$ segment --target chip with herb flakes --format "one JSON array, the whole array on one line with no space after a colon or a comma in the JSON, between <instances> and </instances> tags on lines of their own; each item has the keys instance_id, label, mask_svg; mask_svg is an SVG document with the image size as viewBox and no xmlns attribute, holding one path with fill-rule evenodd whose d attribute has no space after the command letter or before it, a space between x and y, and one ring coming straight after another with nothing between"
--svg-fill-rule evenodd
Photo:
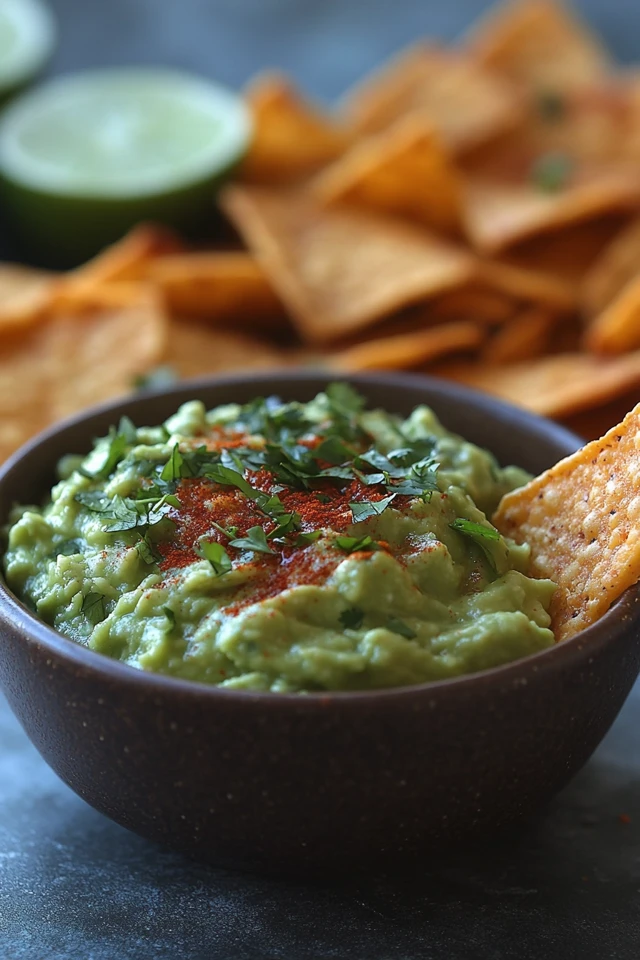
<instances>
[{"instance_id":1,"label":"chip with herb flakes","mask_svg":"<svg viewBox=\"0 0 640 960\"><path fill-rule=\"evenodd\" d=\"M420 43L403 51L348 93L342 105L344 115L360 134L374 133L388 128L401 117L414 114L425 117L439 134L445 147L456 153L464 152L489 140L516 123L521 113L521 105L516 94L502 78L478 64L476 60L457 51L446 50L429 43Z\"/></svg>"},{"instance_id":2,"label":"chip with herb flakes","mask_svg":"<svg viewBox=\"0 0 640 960\"><path fill-rule=\"evenodd\" d=\"M519 182L470 176L465 183L463 207L466 229L473 244L481 251L495 253L537 234L561 228L607 214L634 210L640 198L640 178L632 168L606 168L582 173L563 188L552 192L541 188L524 176Z\"/></svg>"},{"instance_id":3,"label":"chip with herb flakes","mask_svg":"<svg viewBox=\"0 0 640 960\"><path fill-rule=\"evenodd\" d=\"M531 569L535 576L553 578L558 585L550 608L557 640L565 640L599 619L625 590L640 579L640 404L601 439L590 443L520 489L504 496L492 520L498 529L519 543L526 541L531 549Z\"/></svg>"},{"instance_id":4,"label":"chip with herb flakes","mask_svg":"<svg viewBox=\"0 0 640 960\"><path fill-rule=\"evenodd\" d=\"M575 17L565 5L553 0L516 0L510 3L501 3L472 28L466 41L473 55L483 64L537 94L557 97L563 91L584 87L604 80L612 67L608 53L586 26Z\"/></svg>"},{"instance_id":5,"label":"chip with herb flakes","mask_svg":"<svg viewBox=\"0 0 640 960\"><path fill-rule=\"evenodd\" d=\"M473 269L473 260L468 253L428 233L403 222L355 209L322 208L301 193L232 187L225 190L221 202L291 312L292 319L302 337L311 342L327 342L363 328L413 302L425 300L445 290L457 287L467 279Z\"/></svg>"},{"instance_id":6,"label":"chip with herb flakes","mask_svg":"<svg viewBox=\"0 0 640 960\"><path fill-rule=\"evenodd\" d=\"M252 81L245 92L246 100L253 117L254 135L248 153L242 161L239 172L240 178L248 182L262 184L286 183L309 174L342 154L351 139L347 128L305 100L288 78L276 71L260 75Z\"/></svg>"},{"instance_id":7,"label":"chip with herb flakes","mask_svg":"<svg viewBox=\"0 0 640 960\"><path fill-rule=\"evenodd\" d=\"M168 309L176 316L199 320L217 326L232 325L240 330L279 331L288 327L285 308L256 260L246 252L240 251L227 252L211 251L180 253L159 257L152 262L148 271L148 279L161 289Z\"/></svg>"},{"instance_id":8,"label":"chip with herb flakes","mask_svg":"<svg viewBox=\"0 0 640 960\"><path fill-rule=\"evenodd\" d=\"M459 175L441 143L437 133L426 119L412 114L383 132L358 142L340 159L323 171L312 184L313 194L324 204L351 204L414 220L435 230L450 234L460 232L460 190Z\"/></svg>"}]
</instances>

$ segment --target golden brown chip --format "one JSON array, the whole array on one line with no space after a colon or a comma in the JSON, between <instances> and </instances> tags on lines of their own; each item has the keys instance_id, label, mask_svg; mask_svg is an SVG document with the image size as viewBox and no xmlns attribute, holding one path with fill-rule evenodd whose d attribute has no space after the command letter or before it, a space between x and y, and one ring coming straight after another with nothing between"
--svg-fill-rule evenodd
<instances>
[{"instance_id":1,"label":"golden brown chip","mask_svg":"<svg viewBox=\"0 0 640 960\"><path fill-rule=\"evenodd\" d=\"M255 79L246 91L246 99L254 118L254 137L248 153L242 163L239 173L240 178L248 182L262 184L286 183L309 174L340 156L349 144L350 136L339 124L305 101L286 77L277 73L267 73Z\"/></svg>"},{"instance_id":2,"label":"golden brown chip","mask_svg":"<svg viewBox=\"0 0 640 960\"><path fill-rule=\"evenodd\" d=\"M558 320L557 316L537 307L524 309L508 322L497 329L482 351L481 361L488 364L507 364L529 359L544 353L548 345L551 332Z\"/></svg>"},{"instance_id":3,"label":"golden brown chip","mask_svg":"<svg viewBox=\"0 0 640 960\"><path fill-rule=\"evenodd\" d=\"M557 190L545 190L532 184L470 178L466 182L463 202L466 227L470 239L479 250L494 253L529 237L613 212L634 210L640 198L640 176L631 168L601 169L581 177Z\"/></svg>"},{"instance_id":4,"label":"golden brown chip","mask_svg":"<svg viewBox=\"0 0 640 960\"><path fill-rule=\"evenodd\" d=\"M584 342L587 349L597 353L606 353L615 354L640 347L640 272L624 286L618 296L598 315L590 323L585 333Z\"/></svg>"},{"instance_id":5,"label":"golden brown chip","mask_svg":"<svg viewBox=\"0 0 640 960\"><path fill-rule=\"evenodd\" d=\"M575 288L557 276L538 270L519 267L504 260L479 260L477 266L477 276L487 285L516 300L538 304L560 312L569 312L577 307L577 300Z\"/></svg>"},{"instance_id":6,"label":"golden brown chip","mask_svg":"<svg viewBox=\"0 0 640 960\"><path fill-rule=\"evenodd\" d=\"M440 375L494 395L539 414L554 417L562 417L603 404L635 388L640 389L640 351L621 356L605 358L583 353L556 354L518 363L501 365L481 365L462 363L443 365L436 369Z\"/></svg>"},{"instance_id":7,"label":"golden brown chip","mask_svg":"<svg viewBox=\"0 0 640 960\"><path fill-rule=\"evenodd\" d=\"M489 288L486 284L473 280L457 289L444 293L429 303L411 308L412 313L421 315L424 324L442 321L459 320L469 320L487 326L502 324L510 319L517 310L518 306L514 298L501 291Z\"/></svg>"},{"instance_id":8,"label":"golden brown chip","mask_svg":"<svg viewBox=\"0 0 640 960\"><path fill-rule=\"evenodd\" d=\"M469 37L469 46L482 63L511 79L537 91L555 92L588 85L603 79L611 69L609 57L597 38L562 5L551 0L517 0L509 3L504 2L476 26Z\"/></svg>"},{"instance_id":9,"label":"golden brown chip","mask_svg":"<svg viewBox=\"0 0 640 960\"><path fill-rule=\"evenodd\" d=\"M106 294L101 305L94 301L80 304L77 300L72 309L66 308L52 316L49 321L3 338L0 347L0 460L4 458L34 434L58 419L92 404L126 393L131 389L135 375L144 372L157 364L165 348L166 327L161 305L153 290L141 285L124 285L120 288L114 284L111 297Z\"/></svg>"},{"instance_id":10,"label":"golden brown chip","mask_svg":"<svg viewBox=\"0 0 640 960\"><path fill-rule=\"evenodd\" d=\"M388 127L407 114L417 113L425 117L439 133L445 146L455 152L465 151L485 142L516 122L521 110L520 100L504 80L482 67L472 58L457 52L447 51L430 44L420 44L405 50L385 67L364 80L345 98L344 109L347 119L361 133L376 133Z\"/></svg>"},{"instance_id":11,"label":"golden brown chip","mask_svg":"<svg viewBox=\"0 0 640 960\"><path fill-rule=\"evenodd\" d=\"M567 639L598 620L624 591L640 579L640 405L599 440L594 441L560 462L524 487L504 496L492 521L502 533L531 547L531 571L535 576L551 578L559 585L551 604L552 625L557 640Z\"/></svg>"},{"instance_id":12,"label":"golden brown chip","mask_svg":"<svg viewBox=\"0 0 640 960\"><path fill-rule=\"evenodd\" d=\"M180 319L172 319L169 325L168 345L165 360L183 378L204 376L215 373L245 369L264 369L282 366L284 362L284 355L265 341L238 333L223 331L202 324Z\"/></svg>"},{"instance_id":13,"label":"golden brown chip","mask_svg":"<svg viewBox=\"0 0 640 960\"><path fill-rule=\"evenodd\" d=\"M11 263L0 263L0 332L4 333L9 330L28 326L41 319L50 303L56 281L56 275Z\"/></svg>"},{"instance_id":14,"label":"golden brown chip","mask_svg":"<svg viewBox=\"0 0 640 960\"><path fill-rule=\"evenodd\" d=\"M149 280L157 285L164 296L168 310L175 315L202 320L217 325L230 325L245 329L278 330L286 326L286 310L258 263L250 254L243 252L222 252L213 251L170 255L158 258L151 264L148 274Z\"/></svg>"},{"instance_id":15,"label":"golden brown chip","mask_svg":"<svg viewBox=\"0 0 640 960\"><path fill-rule=\"evenodd\" d=\"M343 372L355 372L369 370L411 369L453 354L469 351L478 347L484 338L484 330L475 323L455 322L409 332L375 338L338 351L326 357L326 362L331 369Z\"/></svg>"},{"instance_id":16,"label":"golden brown chip","mask_svg":"<svg viewBox=\"0 0 640 960\"><path fill-rule=\"evenodd\" d=\"M320 208L306 195L297 193L230 187L223 194L221 203L286 305L302 337L310 342L324 342L344 337L414 302L422 301L463 284L473 270L473 260L467 253L424 231L402 222L354 209Z\"/></svg>"},{"instance_id":17,"label":"golden brown chip","mask_svg":"<svg viewBox=\"0 0 640 960\"><path fill-rule=\"evenodd\" d=\"M67 274L64 279L64 286L66 291L105 284L117 281L137 281L145 278L149 266L155 257L184 250L184 246L174 233L162 225L144 223L135 227L118 242L106 248L86 263Z\"/></svg>"},{"instance_id":18,"label":"golden brown chip","mask_svg":"<svg viewBox=\"0 0 640 960\"><path fill-rule=\"evenodd\" d=\"M432 126L420 116L410 115L380 134L364 139L319 175L313 186L314 195L323 203L350 203L419 221L434 229L449 233L456 231L460 222L460 192L458 175Z\"/></svg>"},{"instance_id":19,"label":"golden brown chip","mask_svg":"<svg viewBox=\"0 0 640 960\"><path fill-rule=\"evenodd\" d=\"M540 236L533 237L506 252L503 256L504 262L530 270L538 271L557 277L577 291L581 288L586 274L625 224L626 219L613 215L584 223L580 223Z\"/></svg>"},{"instance_id":20,"label":"golden brown chip","mask_svg":"<svg viewBox=\"0 0 640 960\"><path fill-rule=\"evenodd\" d=\"M640 219L634 219L627 227L618 234L604 250L584 278L582 289L582 302L587 315L594 316L598 314L614 300L631 279L640 273Z\"/></svg>"}]
</instances>

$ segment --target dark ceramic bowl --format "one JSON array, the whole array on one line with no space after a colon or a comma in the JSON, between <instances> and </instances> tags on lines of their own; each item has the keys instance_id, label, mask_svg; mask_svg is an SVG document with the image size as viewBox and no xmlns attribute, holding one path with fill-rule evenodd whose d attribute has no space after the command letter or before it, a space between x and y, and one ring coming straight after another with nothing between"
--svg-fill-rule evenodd
<instances>
[{"instance_id":1,"label":"dark ceramic bowl","mask_svg":"<svg viewBox=\"0 0 640 960\"><path fill-rule=\"evenodd\" d=\"M12 707L35 746L64 781L95 808L137 833L214 863L252 869L310 871L325 867L353 867L400 857L417 857L532 814L584 764L615 718L640 668L637 589L630 590L602 620L567 642L523 660L463 678L380 692L290 695L229 691L141 672L93 652L61 636L33 616L6 588L0 587L0 679ZM66 452L83 452L124 413L140 424L161 422L183 401L198 396L209 406L229 401L246 401L258 394L277 393L287 399L309 400L327 381L318 375L283 373L186 384L161 393L141 395L80 416L38 437L0 470L0 519L4 522L13 501L39 501L51 487L56 461ZM577 448L578 438L552 423L457 386L418 376L363 376L350 379L371 403L405 415L418 403L429 403L449 428L492 450L502 463L516 463L536 473Z\"/></svg>"}]
</instances>

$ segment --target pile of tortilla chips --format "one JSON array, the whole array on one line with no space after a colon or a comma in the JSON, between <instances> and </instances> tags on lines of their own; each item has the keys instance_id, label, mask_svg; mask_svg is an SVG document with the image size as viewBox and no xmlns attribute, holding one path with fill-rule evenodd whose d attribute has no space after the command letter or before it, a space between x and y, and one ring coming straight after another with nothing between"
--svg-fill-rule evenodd
<instances>
[{"instance_id":1,"label":"pile of tortilla chips","mask_svg":"<svg viewBox=\"0 0 640 960\"><path fill-rule=\"evenodd\" d=\"M640 73L617 68L595 36L565 7L550 0L516 0L493 9L453 50L429 40L417 43L355 87L332 114L310 104L287 78L275 73L256 79L245 93L256 123L254 141L233 183L222 192L219 205L237 234L225 249L191 249L161 228L145 224L88 264L63 276L0 264L0 457L54 418L125 391L168 368L181 377L249 368L300 364L342 374L363 370L406 369L450 377L596 434L619 419L617 404L628 409L640 396Z\"/></svg>"}]
</instances>

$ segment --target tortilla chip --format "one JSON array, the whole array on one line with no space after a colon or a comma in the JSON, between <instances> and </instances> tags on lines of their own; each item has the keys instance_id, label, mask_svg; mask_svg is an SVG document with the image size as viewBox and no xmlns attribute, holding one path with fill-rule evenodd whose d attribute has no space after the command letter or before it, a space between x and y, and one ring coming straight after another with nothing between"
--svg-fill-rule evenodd
<instances>
[{"instance_id":1,"label":"tortilla chip","mask_svg":"<svg viewBox=\"0 0 640 960\"><path fill-rule=\"evenodd\" d=\"M466 229L470 239L477 248L488 253L495 253L526 238L615 211L632 211L640 199L640 178L636 170L626 169L605 169L580 178L557 191L546 191L529 184L469 178L465 184L463 205Z\"/></svg>"},{"instance_id":2,"label":"tortilla chip","mask_svg":"<svg viewBox=\"0 0 640 960\"><path fill-rule=\"evenodd\" d=\"M56 275L11 263L0 263L0 332L29 326L42 318L51 301L56 282Z\"/></svg>"},{"instance_id":3,"label":"tortilla chip","mask_svg":"<svg viewBox=\"0 0 640 960\"><path fill-rule=\"evenodd\" d=\"M561 91L584 86L603 80L612 68L608 54L596 38L585 25L572 16L568 8L551 0L518 0L498 6L475 27L469 37L469 47L482 64L504 75L511 80L537 91Z\"/></svg>"},{"instance_id":4,"label":"tortilla chip","mask_svg":"<svg viewBox=\"0 0 640 960\"><path fill-rule=\"evenodd\" d=\"M508 321L515 313L518 305L513 298L501 292L488 288L486 284L476 281L471 281L459 288L443 294L427 304L411 308L411 312L421 315L425 324L441 321L468 320L487 326L497 325Z\"/></svg>"},{"instance_id":5,"label":"tortilla chip","mask_svg":"<svg viewBox=\"0 0 640 960\"><path fill-rule=\"evenodd\" d=\"M205 376L209 374L236 370L265 369L282 366L284 362L284 355L266 342L249 336L218 330L205 325L191 322L181 319L172 319L169 324L168 347L164 360L183 378Z\"/></svg>"},{"instance_id":6,"label":"tortilla chip","mask_svg":"<svg viewBox=\"0 0 640 960\"><path fill-rule=\"evenodd\" d=\"M539 414L551 417L562 417L603 404L635 388L640 389L640 351L617 357L604 358L582 353L555 354L525 362L503 365L450 364L437 367L437 374L494 395Z\"/></svg>"},{"instance_id":7,"label":"tortilla chip","mask_svg":"<svg viewBox=\"0 0 640 960\"><path fill-rule=\"evenodd\" d=\"M301 337L312 342L324 342L341 338L399 310L410 303L425 300L443 291L463 284L473 270L473 260L467 253L411 225L358 210L318 207L309 196L299 193L230 187L222 194L221 203L287 306Z\"/></svg>"},{"instance_id":8,"label":"tortilla chip","mask_svg":"<svg viewBox=\"0 0 640 960\"><path fill-rule=\"evenodd\" d=\"M612 215L591 221L570 226L546 235L533 237L510 249L500 258L504 262L529 270L539 271L558 278L578 292L588 271L623 227L626 219L616 215Z\"/></svg>"},{"instance_id":9,"label":"tortilla chip","mask_svg":"<svg viewBox=\"0 0 640 960\"><path fill-rule=\"evenodd\" d=\"M58 312L47 322L2 338L0 345L0 460L4 459L31 436L60 418L92 404L129 392L135 375L156 365L164 352L166 329L161 304L154 291L141 285L127 285L127 289L114 291L113 305L75 304L74 309Z\"/></svg>"},{"instance_id":10,"label":"tortilla chip","mask_svg":"<svg viewBox=\"0 0 640 960\"><path fill-rule=\"evenodd\" d=\"M640 273L626 284L614 301L607 306L589 325L585 333L584 342L587 349L597 353L620 353L640 347Z\"/></svg>"},{"instance_id":11,"label":"tortilla chip","mask_svg":"<svg viewBox=\"0 0 640 960\"><path fill-rule=\"evenodd\" d=\"M384 132L361 141L339 160L320 174L313 186L314 193L321 203L350 203L418 221L439 231L451 233L458 229L460 221L460 195L458 175L431 125L419 116L413 115L405 118Z\"/></svg>"},{"instance_id":12,"label":"tortilla chip","mask_svg":"<svg viewBox=\"0 0 640 960\"><path fill-rule=\"evenodd\" d=\"M350 373L368 370L384 370L411 369L452 354L469 351L478 347L484 338L484 330L475 323L458 322L430 327L425 329L374 338L339 351L326 358L330 369Z\"/></svg>"},{"instance_id":13,"label":"tortilla chip","mask_svg":"<svg viewBox=\"0 0 640 960\"><path fill-rule=\"evenodd\" d=\"M502 533L531 547L531 571L534 576L552 578L558 585L551 607L552 624L557 640L567 639L598 620L625 591L640 580L640 404L603 437L588 444L521 488L503 498L492 521Z\"/></svg>"},{"instance_id":14,"label":"tortilla chip","mask_svg":"<svg viewBox=\"0 0 640 960\"><path fill-rule=\"evenodd\" d=\"M65 275L63 284L67 290L84 288L114 282L127 281L138 281L144 279L150 264L158 256L182 251L185 247L174 233L162 225L144 223L135 227L118 242L107 247L91 260Z\"/></svg>"},{"instance_id":15,"label":"tortilla chip","mask_svg":"<svg viewBox=\"0 0 640 960\"><path fill-rule=\"evenodd\" d=\"M586 315L593 316L598 314L614 300L631 279L640 273L640 219L634 219L624 230L619 233L605 249L584 278L582 289L582 301Z\"/></svg>"},{"instance_id":16,"label":"tortilla chip","mask_svg":"<svg viewBox=\"0 0 640 960\"><path fill-rule=\"evenodd\" d=\"M477 266L477 274L487 285L516 300L542 305L559 312L568 312L576 308L577 302L575 288L556 276L541 271L519 267L503 260L479 260Z\"/></svg>"},{"instance_id":17,"label":"tortilla chip","mask_svg":"<svg viewBox=\"0 0 640 960\"><path fill-rule=\"evenodd\" d=\"M514 124L520 115L520 100L504 80L482 67L470 57L423 43L405 50L385 67L366 79L349 93L343 105L345 116L360 134L376 133L387 128L401 117L416 113L424 117L440 135L445 148L459 153L478 146Z\"/></svg>"},{"instance_id":18,"label":"tortilla chip","mask_svg":"<svg viewBox=\"0 0 640 960\"><path fill-rule=\"evenodd\" d=\"M246 252L219 252L214 251L171 255L156 259L149 268L148 279L157 285L164 297L168 310L173 314L204 321L217 325L230 324L248 329L280 330L287 325L285 308L256 260Z\"/></svg>"},{"instance_id":19,"label":"tortilla chip","mask_svg":"<svg viewBox=\"0 0 640 960\"><path fill-rule=\"evenodd\" d=\"M132 388L136 376L147 371L159 362L164 352L167 334L166 320L161 299L151 286L144 284L115 283L104 289L101 295L60 310L43 330L43 341L49 354L50 364L51 390L49 413L52 422L87 406L128 393Z\"/></svg>"},{"instance_id":20,"label":"tortilla chip","mask_svg":"<svg viewBox=\"0 0 640 960\"><path fill-rule=\"evenodd\" d=\"M341 155L349 144L351 135L336 122L305 101L287 78L278 73L266 73L254 80L246 91L246 99L254 119L254 137L248 153L242 162L239 172L240 179L250 183L265 184L287 183L314 172Z\"/></svg>"},{"instance_id":21,"label":"tortilla chip","mask_svg":"<svg viewBox=\"0 0 640 960\"><path fill-rule=\"evenodd\" d=\"M523 310L509 322L497 329L482 351L481 361L490 364L507 364L529 359L544 353L548 345L551 332L557 322L558 318L547 311L536 307Z\"/></svg>"}]
</instances>

